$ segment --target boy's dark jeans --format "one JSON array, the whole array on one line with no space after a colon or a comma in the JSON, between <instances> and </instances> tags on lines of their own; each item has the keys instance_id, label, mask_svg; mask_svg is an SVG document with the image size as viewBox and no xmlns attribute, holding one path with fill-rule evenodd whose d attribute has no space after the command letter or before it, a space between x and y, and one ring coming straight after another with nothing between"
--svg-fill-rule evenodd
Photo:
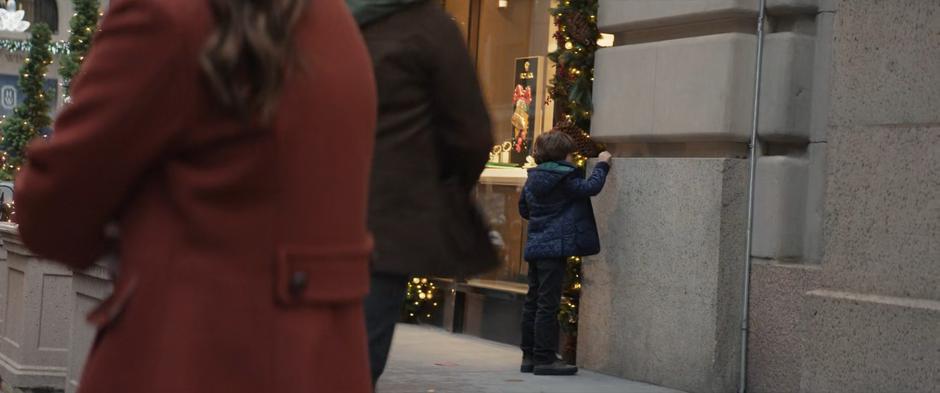
<instances>
[{"instance_id":1,"label":"boy's dark jeans","mask_svg":"<svg viewBox=\"0 0 940 393\"><path fill-rule=\"evenodd\" d=\"M559 343L559 323L557 317L561 298L562 286L566 271L566 258L530 261L528 274L529 286L523 310L522 323L522 342L521 347L525 356L532 358L535 364L549 364L556 360Z\"/></svg>"}]
</instances>

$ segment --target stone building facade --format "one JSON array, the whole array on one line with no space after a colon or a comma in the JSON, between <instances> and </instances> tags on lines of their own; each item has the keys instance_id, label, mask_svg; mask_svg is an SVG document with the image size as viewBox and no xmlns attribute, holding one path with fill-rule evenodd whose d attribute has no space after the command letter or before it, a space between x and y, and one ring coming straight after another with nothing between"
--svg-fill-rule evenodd
<instances>
[{"instance_id":1,"label":"stone building facade","mask_svg":"<svg viewBox=\"0 0 940 393\"><path fill-rule=\"evenodd\" d=\"M749 392L937 392L940 388L940 0L769 0L760 113L761 156L758 163L751 281L747 379ZM607 188L594 202L605 251L585 261L578 362L585 368L696 393L736 391L739 378L742 282L745 251L748 139L752 115L757 0L601 0L598 22L605 33L615 34L615 46L597 53L593 135L617 154ZM82 323L84 314L109 291L103 268L77 274L37 259L17 243L14 229L0 227L4 243L0 265L0 373L4 390L42 388L74 390L94 331ZM0 51L0 73L15 77L23 54ZM66 39L71 1L57 0L59 25L54 39ZM0 33L0 38L26 39L25 33ZM54 64L48 77L58 78Z\"/></svg>"},{"instance_id":2,"label":"stone building facade","mask_svg":"<svg viewBox=\"0 0 940 393\"><path fill-rule=\"evenodd\" d=\"M757 167L746 385L749 392L940 392L940 0L768 0L759 130L761 155ZM603 32L616 35L615 46L597 53L593 137L608 144L617 157L607 188L595 204L605 251L585 263L578 362L586 368L697 393L736 391L740 374L740 328L747 207L747 147L751 128L758 0L601 0L598 20Z\"/></svg>"}]
</instances>

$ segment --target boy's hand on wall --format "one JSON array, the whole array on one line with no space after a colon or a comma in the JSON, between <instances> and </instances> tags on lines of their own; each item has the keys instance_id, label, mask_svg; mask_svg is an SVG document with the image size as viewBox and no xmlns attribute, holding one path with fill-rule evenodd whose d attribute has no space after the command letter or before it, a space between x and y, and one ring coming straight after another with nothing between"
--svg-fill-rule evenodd
<instances>
[{"instance_id":1,"label":"boy's hand on wall","mask_svg":"<svg viewBox=\"0 0 940 393\"><path fill-rule=\"evenodd\" d=\"M602 162L604 162L610 164L610 159L611 161L612 155L607 151L603 151L598 155L598 159Z\"/></svg>"}]
</instances>

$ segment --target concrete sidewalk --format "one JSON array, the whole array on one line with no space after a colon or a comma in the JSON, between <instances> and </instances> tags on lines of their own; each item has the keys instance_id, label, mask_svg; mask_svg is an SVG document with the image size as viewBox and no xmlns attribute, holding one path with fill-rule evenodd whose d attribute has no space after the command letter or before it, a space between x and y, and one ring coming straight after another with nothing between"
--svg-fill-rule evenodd
<instances>
[{"instance_id":1,"label":"concrete sidewalk","mask_svg":"<svg viewBox=\"0 0 940 393\"><path fill-rule=\"evenodd\" d=\"M401 324L397 329L389 363L386 371L379 383L376 393L682 393L674 390L616 378L582 370L575 376L566 377L536 376L518 372L521 353L517 348L468 336L452 334L442 330L418 326Z\"/></svg>"}]
</instances>

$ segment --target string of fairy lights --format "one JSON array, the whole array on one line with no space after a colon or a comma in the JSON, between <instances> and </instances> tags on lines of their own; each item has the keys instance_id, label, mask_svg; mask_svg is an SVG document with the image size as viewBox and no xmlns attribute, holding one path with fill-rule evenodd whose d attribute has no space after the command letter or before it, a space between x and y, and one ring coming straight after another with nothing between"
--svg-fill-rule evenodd
<instances>
[{"instance_id":1,"label":"string of fairy lights","mask_svg":"<svg viewBox=\"0 0 940 393\"><path fill-rule=\"evenodd\" d=\"M12 181L25 159L25 149L29 142L38 136L43 135L51 125L51 119L49 113L50 105L45 84L48 68L53 62L53 56L48 45L51 41L51 29L45 23L38 23L30 27L30 50L20 69L18 83L20 90L24 97L23 101L14 108L12 115L4 119L0 127L3 135L0 139L0 148L3 152L0 168L0 178Z\"/></svg>"},{"instance_id":2,"label":"string of fairy lights","mask_svg":"<svg viewBox=\"0 0 940 393\"><path fill-rule=\"evenodd\" d=\"M597 25L598 0L562 0L557 7L551 10L557 30L554 36L558 49L549 54L549 58L556 64L555 73L550 83L549 94L554 102L557 115L555 128L569 135L575 140L578 150L574 156L575 163L580 167L585 167L588 157L595 157L605 148L591 139L589 133L593 109L592 95L594 79L594 58L602 37ZM582 281L582 257L572 256L568 260L558 318L563 332L569 336L576 337L578 332L578 318ZM563 353L575 353L576 340L567 340Z\"/></svg>"},{"instance_id":3,"label":"string of fairy lights","mask_svg":"<svg viewBox=\"0 0 940 393\"><path fill-rule=\"evenodd\" d=\"M413 277L408 283L405 297L404 312L408 320L415 321L426 319L430 320L433 316L432 314L439 304L438 286L432 281L424 277Z\"/></svg>"}]
</instances>

